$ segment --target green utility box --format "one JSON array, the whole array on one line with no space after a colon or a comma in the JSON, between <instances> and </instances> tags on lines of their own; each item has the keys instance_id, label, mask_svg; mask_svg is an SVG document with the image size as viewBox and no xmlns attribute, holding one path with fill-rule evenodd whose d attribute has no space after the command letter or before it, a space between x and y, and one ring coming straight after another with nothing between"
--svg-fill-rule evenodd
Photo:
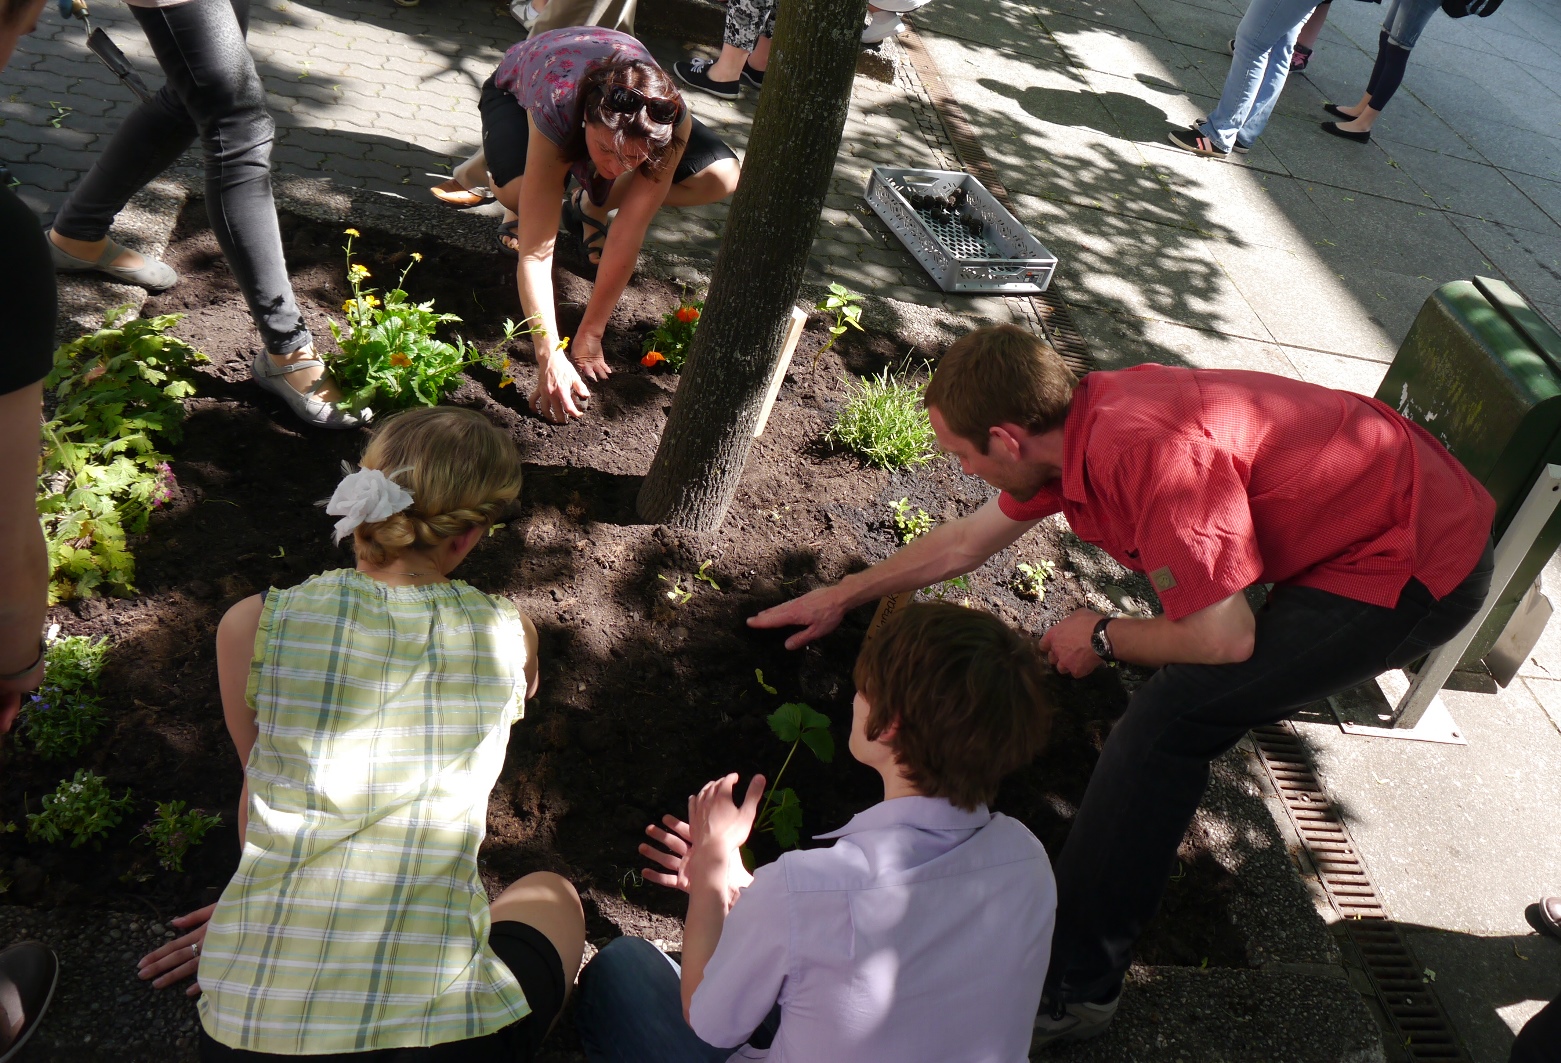
<instances>
[{"instance_id":1,"label":"green utility box","mask_svg":"<svg viewBox=\"0 0 1561 1063\"><path fill-rule=\"evenodd\" d=\"M1504 282L1487 278L1447 283L1427 298L1375 396L1429 431L1488 489L1497 503L1494 533L1498 539L1514 516L1545 463L1561 463L1561 336ZM1458 668L1477 670L1561 540L1561 513L1557 511L1505 587L1492 587L1497 603Z\"/></svg>"}]
</instances>

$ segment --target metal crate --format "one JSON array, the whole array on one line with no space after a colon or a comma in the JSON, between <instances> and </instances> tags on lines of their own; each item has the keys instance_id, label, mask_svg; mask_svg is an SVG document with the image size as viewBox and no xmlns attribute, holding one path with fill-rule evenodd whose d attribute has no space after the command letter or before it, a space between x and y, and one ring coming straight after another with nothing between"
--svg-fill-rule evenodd
<instances>
[{"instance_id":1,"label":"metal crate","mask_svg":"<svg viewBox=\"0 0 1561 1063\"><path fill-rule=\"evenodd\" d=\"M945 292L1017 294L1036 294L1048 288L1057 260L973 176L962 172L874 166L863 195L869 204ZM944 196L957 187L965 188L969 208L986 224L980 236L969 233L956 219L936 220L930 211L913 208L908 197L913 194Z\"/></svg>"}]
</instances>

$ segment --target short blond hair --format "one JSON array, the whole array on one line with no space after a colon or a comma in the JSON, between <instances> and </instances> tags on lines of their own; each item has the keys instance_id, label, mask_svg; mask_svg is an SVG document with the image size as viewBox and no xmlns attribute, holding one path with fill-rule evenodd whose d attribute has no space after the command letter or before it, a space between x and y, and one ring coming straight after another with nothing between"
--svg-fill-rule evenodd
<instances>
[{"instance_id":1,"label":"short blond hair","mask_svg":"<svg viewBox=\"0 0 1561 1063\"><path fill-rule=\"evenodd\" d=\"M380 566L394 561L407 549L431 547L478 526L488 526L520 493L523 469L513 439L480 413L459 407L441 406L404 411L387 418L375 431L361 459L361 468L378 469L413 495L413 505L383 521L361 524L354 530L354 545L358 558Z\"/></svg>"}]
</instances>

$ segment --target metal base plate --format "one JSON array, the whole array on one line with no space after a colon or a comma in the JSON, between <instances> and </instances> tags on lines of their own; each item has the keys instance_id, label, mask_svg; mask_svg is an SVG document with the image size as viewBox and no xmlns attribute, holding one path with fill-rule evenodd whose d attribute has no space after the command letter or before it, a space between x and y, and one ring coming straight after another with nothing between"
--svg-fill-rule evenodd
<instances>
[{"instance_id":1,"label":"metal base plate","mask_svg":"<svg viewBox=\"0 0 1561 1063\"><path fill-rule=\"evenodd\" d=\"M1393 710L1408 689L1409 681L1402 671L1395 670L1379 676L1375 682L1365 684L1329 698L1328 703L1339 726L1345 734L1447 744L1468 745L1467 741L1439 695L1433 699L1418 724L1411 728L1396 728L1384 725L1391 720Z\"/></svg>"}]
</instances>

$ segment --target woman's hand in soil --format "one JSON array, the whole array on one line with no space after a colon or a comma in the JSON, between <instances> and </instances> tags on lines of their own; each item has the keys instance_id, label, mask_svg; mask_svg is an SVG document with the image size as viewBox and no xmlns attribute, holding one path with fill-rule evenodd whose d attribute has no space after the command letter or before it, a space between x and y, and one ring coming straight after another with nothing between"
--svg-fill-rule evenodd
<instances>
[{"instance_id":1,"label":"woman's hand in soil","mask_svg":"<svg viewBox=\"0 0 1561 1063\"><path fill-rule=\"evenodd\" d=\"M576 418L583 416L582 403L577 406L576 399L589 399L590 393L571 363L567 358L555 352L539 371L537 384L530 397L532 407L540 416L554 423L566 423L571 417Z\"/></svg>"},{"instance_id":2,"label":"woman's hand in soil","mask_svg":"<svg viewBox=\"0 0 1561 1063\"><path fill-rule=\"evenodd\" d=\"M762 611L746 621L749 627L766 629L793 626L804 626L803 630L789 637L784 644L788 650L795 650L833 631L843 621L844 609L836 603L836 587L824 587L792 600Z\"/></svg>"},{"instance_id":3,"label":"woman's hand in soil","mask_svg":"<svg viewBox=\"0 0 1561 1063\"><path fill-rule=\"evenodd\" d=\"M669 814L663 817L664 828L652 824L646 827L646 834L663 848L657 848L647 843L641 843L638 848L639 853L648 860L653 861L665 870L660 872L648 867L641 872L645 880L687 893L690 885L685 868L692 845L690 825Z\"/></svg>"},{"instance_id":4,"label":"woman's hand in soil","mask_svg":"<svg viewBox=\"0 0 1561 1063\"><path fill-rule=\"evenodd\" d=\"M1094 627L1102 615L1087 609L1077 609L1047 630L1040 639L1039 648L1059 673L1076 678L1087 676L1103 663L1093 648L1092 637Z\"/></svg>"},{"instance_id":5,"label":"woman's hand in soil","mask_svg":"<svg viewBox=\"0 0 1561 1063\"><path fill-rule=\"evenodd\" d=\"M612 374L606 362L601 335L589 333L582 330L576 334L569 353L585 378L594 381L604 380Z\"/></svg>"},{"instance_id":6,"label":"woman's hand in soil","mask_svg":"<svg viewBox=\"0 0 1561 1063\"><path fill-rule=\"evenodd\" d=\"M152 979L153 988L161 989L196 975L198 970L200 948L206 934L207 925L216 906L214 903L170 921L177 928L190 930L140 959L138 977L143 980ZM185 992L187 996L196 997L201 991L198 981L192 982Z\"/></svg>"}]
</instances>

